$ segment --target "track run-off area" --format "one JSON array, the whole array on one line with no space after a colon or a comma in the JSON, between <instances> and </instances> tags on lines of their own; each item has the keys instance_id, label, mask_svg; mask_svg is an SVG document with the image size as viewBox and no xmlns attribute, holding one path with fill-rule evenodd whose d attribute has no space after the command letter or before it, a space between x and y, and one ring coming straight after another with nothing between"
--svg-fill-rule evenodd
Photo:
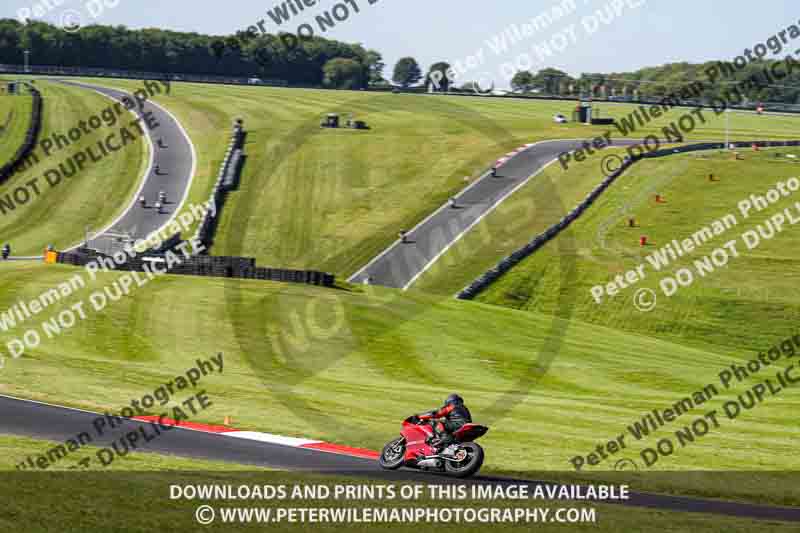
<instances>
[{"instance_id":1,"label":"track run-off area","mask_svg":"<svg viewBox=\"0 0 800 533\"><path fill-rule=\"evenodd\" d=\"M524 145L498 161L496 176L488 171L453 197L453 202L441 206L348 279L354 283L367 283L405 290L413 286L414 282L460 239L504 201L558 159L559 154L579 149L587 141L575 139L543 141ZM392 473L381 470L375 459L375 452L332 445L324 442L221 427L187 427L174 428L153 441L141 444L141 450L273 468L347 475L353 474L388 479L406 479L441 482L441 478L407 471ZM118 234L129 234L133 239L142 238L164 227L177 215L189 193L197 163L195 149L185 129L167 109L148 101L138 113L151 112L161 126L148 135L150 160L140 186L124 212L111 223L97 232L93 242L110 251L119 244ZM96 413L0 395L0 432L63 442L103 415ZM775 520L800 521L799 509L650 494L633 494L627 505ZM95 445L108 445L125 438L128 433L150 427L152 421L131 419L118 428L110 428ZM98 92L118 101L127 94L123 91L72 82L64 82ZM163 210L141 207L138 199L143 195L151 205L163 190L169 199ZM503 484L519 480L479 477L474 482ZM614 141L613 146L635 145L641 141ZM524 480L531 484L548 483Z\"/></svg>"},{"instance_id":2,"label":"track run-off area","mask_svg":"<svg viewBox=\"0 0 800 533\"><path fill-rule=\"evenodd\" d=\"M287 437L252 431L238 431L232 428L194 424L159 429L156 437L153 426L166 427L170 424L164 420L159 423L146 417L142 420L128 419L114 427L105 423L101 434L92 441L93 446L135 447L138 451L172 454L187 457L218 460L249 465L312 473L367 477L385 480L440 483L449 481L446 477L405 470L383 471L376 460L377 452L335 445L307 439ZM64 442L107 418L102 414L0 395L0 432ZM624 505L668 510L718 514L746 518L800 522L800 509L676 496L631 492L628 500L612 502ZM552 482L485 476L478 476L466 482L497 485L553 485ZM16 468L24 471L30 465L22 464ZM149 433L150 442L144 437Z\"/></svg>"}]
</instances>

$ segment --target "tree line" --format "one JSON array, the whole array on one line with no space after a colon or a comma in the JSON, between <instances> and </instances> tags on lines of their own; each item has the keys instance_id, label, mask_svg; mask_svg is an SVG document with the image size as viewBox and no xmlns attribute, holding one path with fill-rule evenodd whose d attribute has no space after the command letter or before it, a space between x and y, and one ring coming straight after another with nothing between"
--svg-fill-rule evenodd
<instances>
[{"instance_id":1,"label":"tree line","mask_svg":"<svg viewBox=\"0 0 800 533\"><path fill-rule=\"evenodd\" d=\"M157 29L130 29L123 26L90 25L71 33L43 21L29 21L26 25L15 19L0 19L0 63L21 64L24 50L31 50L31 64L71 67L110 68L138 71L279 79L294 85L321 86L344 89L357 89L391 85L383 76L385 65L381 54L364 46L317 37L298 39L291 35L256 34L240 31L233 35L217 36ZM761 61L748 64L721 84L710 81L707 73L717 62L700 64L676 63L619 73L585 73L575 77L553 67L534 72L518 71L511 81L511 87L517 92L564 96L630 99L659 99L676 93L680 88L694 81L702 81L705 91L696 99L712 101L730 87L730 82L745 81L775 61ZM473 82L452 88L447 73L451 66L445 61L433 63L425 74L414 57L402 57L395 66L390 80L394 85L406 88L418 86L435 91L470 90L478 88ZM800 69L796 69L779 82L747 88L743 91L748 101L800 104Z\"/></svg>"},{"instance_id":2,"label":"tree line","mask_svg":"<svg viewBox=\"0 0 800 533\"><path fill-rule=\"evenodd\" d=\"M751 103L768 102L791 104L800 104L800 67L799 61L791 71L784 65L776 71L788 74L780 80L770 80L763 73L765 69L769 69L779 61L772 60L749 63L740 70L731 66L723 69L716 60L696 65L684 62L644 68L631 72L609 73L585 73L575 77L555 68L546 68L534 73L527 71L518 71L511 81L512 90L522 93L534 93L557 96L574 96L623 99L662 99L679 93L693 83L704 88L693 99L701 103L722 100L724 93L736 89L740 90L746 101ZM753 79L758 80L753 85L745 82Z\"/></svg>"},{"instance_id":3,"label":"tree line","mask_svg":"<svg viewBox=\"0 0 800 533\"><path fill-rule=\"evenodd\" d=\"M556 68L545 68L536 72L518 71L510 81L511 89L518 93L551 96L632 100L660 100L674 97L698 103L711 103L730 99L732 92L741 94L743 103L769 103L800 104L800 60L769 60L752 62L741 68L715 61L696 64L684 62L644 68L631 72L607 73L584 73L574 77ZM395 69L392 82L406 88L424 81L425 89L439 92L456 91L472 91L485 92L495 87L481 87L475 82L468 82L456 87L452 86L447 74L452 67L445 61L434 63L424 77L417 62L411 57L400 59ZM765 69L772 74L773 80L764 74ZM782 74L780 80L773 76L777 72Z\"/></svg>"},{"instance_id":4,"label":"tree line","mask_svg":"<svg viewBox=\"0 0 800 533\"><path fill-rule=\"evenodd\" d=\"M359 44L351 44L319 37L289 40L280 35L254 35L244 32L226 36L215 36L158 29L130 29L124 26L90 25L71 33L43 21L29 21L26 25L15 19L0 19L0 63L22 64L24 50L31 50L30 64L93 68L116 68L135 71L280 79L295 85L308 85L355 89L383 80L384 63L380 54Z\"/></svg>"}]
</instances>

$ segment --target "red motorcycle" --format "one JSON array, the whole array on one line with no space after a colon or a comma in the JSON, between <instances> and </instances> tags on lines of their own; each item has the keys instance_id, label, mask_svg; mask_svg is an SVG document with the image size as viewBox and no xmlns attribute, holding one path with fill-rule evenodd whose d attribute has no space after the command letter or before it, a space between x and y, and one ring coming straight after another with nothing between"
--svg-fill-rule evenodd
<instances>
[{"instance_id":1,"label":"red motorcycle","mask_svg":"<svg viewBox=\"0 0 800 533\"><path fill-rule=\"evenodd\" d=\"M469 422L453 433L454 442L439 452L430 444L436 438L434 430L430 423L412 415L402 422L401 436L385 445L379 459L380 465L385 469L394 470L403 466L428 471L442 472L455 477L464 478L475 475L483 464L484 449L473 441L486 433L490 428Z\"/></svg>"}]
</instances>

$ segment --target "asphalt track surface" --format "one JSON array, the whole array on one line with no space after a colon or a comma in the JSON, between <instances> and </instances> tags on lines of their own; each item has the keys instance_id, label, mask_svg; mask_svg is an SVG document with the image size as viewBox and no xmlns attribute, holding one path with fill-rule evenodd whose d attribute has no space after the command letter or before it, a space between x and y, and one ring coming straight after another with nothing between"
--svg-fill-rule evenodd
<instances>
[{"instance_id":1,"label":"asphalt track surface","mask_svg":"<svg viewBox=\"0 0 800 533\"><path fill-rule=\"evenodd\" d=\"M159 452L194 458L217 460L248 465L317 473L367 477L388 481L420 481L440 484L461 481L441 476L406 470L390 472L382 470L375 460L249 440L180 428L172 428L147 443L137 443L139 452ZM101 414L8 397L0 395L0 433L29 436L61 443L74 438L81 432L86 432L93 436L92 446L108 446L141 427L150 428L150 424L131 420L98 436L93 424ZM707 513L750 518L787 521L800 521L800 509L757 505L696 498L630 492L630 500L610 503L667 510ZM556 485L552 482L512 479L487 476L479 476L467 482L504 485ZM68 455L59 466L64 467L72 466ZM18 464L27 458L19 456Z\"/></svg>"},{"instance_id":2,"label":"asphalt track surface","mask_svg":"<svg viewBox=\"0 0 800 533\"><path fill-rule=\"evenodd\" d=\"M159 127L148 130L143 119L140 123L148 135L151 156L146 170L146 174L129 205L119 217L106 227L95 231L91 244L95 248L112 253L121 249L126 243L117 236L127 234L134 240L145 237L169 223L180 209L188 193L195 170L196 160L194 149L189 137L174 116L160 106L148 99L141 108L137 105L134 111L140 118L143 113L152 113ZM60 83L95 91L115 101L131 94L119 90L82 83L62 80ZM165 191L167 199L160 212L154 207L160 191ZM127 113L128 120L121 119L116 127L125 126L132 130L136 127L127 125L134 120L133 114ZM145 196L146 207L140 206L139 196ZM159 147L158 140L163 142L164 149ZM164 86L158 82L163 95ZM160 173L155 172L156 166L160 167Z\"/></svg>"},{"instance_id":3,"label":"asphalt track surface","mask_svg":"<svg viewBox=\"0 0 800 533\"><path fill-rule=\"evenodd\" d=\"M559 154L581 148L587 141L575 139L546 141L539 142L519 153L497 169L497 177L492 177L489 171L455 196L456 205L445 204L407 233L406 243L399 239L347 280L354 283L363 283L368 280L370 284L403 289L408 289L422 274L466 233L509 196L557 160ZM614 140L613 146L640 144L639 140ZM598 168L598 183L603 179L603 171ZM566 211L575 206L564 206Z\"/></svg>"},{"instance_id":4,"label":"asphalt track surface","mask_svg":"<svg viewBox=\"0 0 800 533\"><path fill-rule=\"evenodd\" d=\"M583 140L563 140L538 143L509 160L493 179L488 173L457 195L457 207L443 206L408 233L408 243L395 243L352 277L351 281L363 281L368 275L373 283L405 289L466 232L507 197L554 161L560 153L581 148ZM391 480L419 480L439 483L450 482L449 478L405 470L390 472L381 470L375 460L250 440L174 427L148 443L138 443L138 450L273 468L320 473L367 476ZM110 233L126 233L136 238L143 237L167 224L184 200L193 176L196 160L191 141L175 118L161 107L147 102L142 110L152 112L160 126L149 133L152 157L146 176L131 203L119 218L99 232L97 240L112 249L122 244ZM0 433L23 435L61 443L83 432L90 432L96 446L108 446L141 427L149 428L151 424L130 420L98 437L93 424L100 414L8 397L0 395ZM800 509L766 506L683 497L634 493L623 505L717 514L771 520L800 521ZM474 479L476 483L553 485L545 481L518 480L481 476ZM137 199L143 194L151 206L162 189L168 196L168 202L160 214L153 208L141 208ZM74 82L62 82L99 92L117 101L127 95L121 91ZM168 148L160 150L156 143L160 137ZM165 172L159 175L152 171L157 163ZM617 141L616 145L635 144L639 141Z\"/></svg>"}]
</instances>

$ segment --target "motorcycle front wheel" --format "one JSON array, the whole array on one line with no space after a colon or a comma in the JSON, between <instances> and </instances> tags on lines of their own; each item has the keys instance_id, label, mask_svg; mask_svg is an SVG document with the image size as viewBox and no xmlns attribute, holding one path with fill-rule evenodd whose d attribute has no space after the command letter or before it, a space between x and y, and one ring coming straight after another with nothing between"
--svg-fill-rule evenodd
<instances>
[{"instance_id":1,"label":"motorcycle front wheel","mask_svg":"<svg viewBox=\"0 0 800 533\"><path fill-rule=\"evenodd\" d=\"M466 478L471 476L478 472L482 465L484 460L484 451L482 447L473 442L468 442L460 445L456 455L459 460L455 461L445 460L445 469L448 474L454 477L462 478Z\"/></svg>"},{"instance_id":2,"label":"motorcycle front wheel","mask_svg":"<svg viewBox=\"0 0 800 533\"><path fill-rule=\"evenodd\" d=\"M404 464L405 451L406 449L405 440L402 436L385 445L380 455L379 462L384 469L393 470L400 468Z\"/></svg>"}]
</instances>

